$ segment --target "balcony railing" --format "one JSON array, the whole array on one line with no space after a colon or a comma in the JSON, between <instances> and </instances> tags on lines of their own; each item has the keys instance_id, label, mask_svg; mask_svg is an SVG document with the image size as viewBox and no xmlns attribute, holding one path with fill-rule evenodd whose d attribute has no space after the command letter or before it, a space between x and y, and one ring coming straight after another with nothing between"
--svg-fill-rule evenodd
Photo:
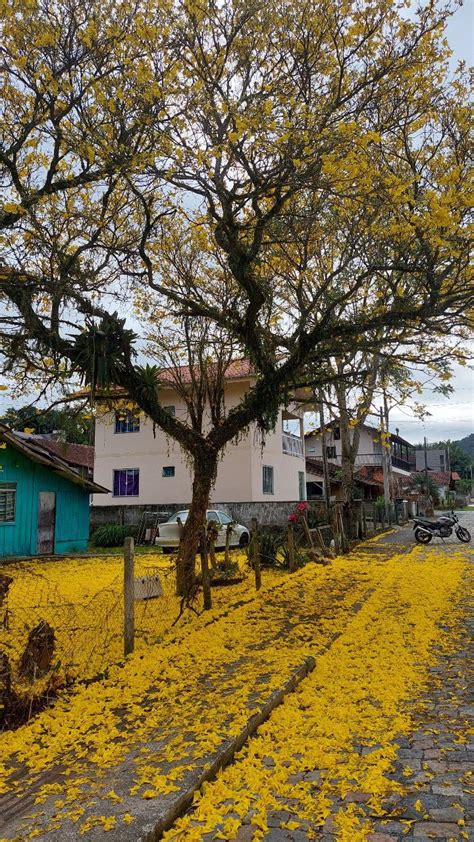
<instances>
[{"instance_id":1,"label":"balcony railing","mask_svg":"<svg viewBox=\"0 0 474 842\"><path fill-rule=\"evenodd\" d=\"M301 438L286 433L282 433L282 447L283 453L294 456L299 457L303 457L303 442Z\"/></svg>"},{"instance_id":2,"label":"balcony railing","mask_svg":"<svg viewBox=\"0 0 474 842\"><path fill-rule=\"evenodd\" d=\"M414 470L414 468L409 461L392 455L392 466L408 472Z\"/></svg>"},{"instance_id":3,"label":"balcony railing","mask_svg":"<svg viewBox=\"0 0 474 842\"><path fill-rule=\"evenodd\" d=\"M355 464L357 467L366 466L382 467L382 457L381 453L373 453L371 454L358 454L355 460ZM392 467L398 468L405 471L409 472L413 469L409 461L393 455L391 457Z\"/></svg>"},{"instance_id":4,"label":"balcony railing","mask_svg":"<svg viewBox=\"0 0 474 842\"><path fill-rule=\"evenodd\" d=\"M373 453L371 454L358 454L355 459L355 465L359 467L362 466L371 466L378 467L382 465L382 457L381 453Z\"/></svg>"}]
</instances>

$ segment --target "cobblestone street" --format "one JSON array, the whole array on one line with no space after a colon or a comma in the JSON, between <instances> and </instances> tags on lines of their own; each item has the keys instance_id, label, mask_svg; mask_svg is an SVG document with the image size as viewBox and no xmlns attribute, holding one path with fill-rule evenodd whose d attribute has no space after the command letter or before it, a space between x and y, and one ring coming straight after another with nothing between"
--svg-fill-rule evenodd
<instances>
[{"instance_id":1,"label":"cobblestone street","mask_svg":"<svg viewBox=\"0 0 474 842\"><path fill-rule=\"evenodd\" d=\"M258 834L250 812L235 835L204 833L201 838L207 842L217 838L234 838L241 842L250 842L254 838L263 838L267 842L303 842L314 839L324 842L335 842L339 839L375 842L392 842L432 840L447 842L454 840L474 840L474 781L474 732L472 727L474 675L473 608L467 581L464 599L458 604L463 622L445 629L456 639L450 654L440 653L434 666L430 667L428 687L422 696L413 698L413 731L398 734L392 743L397 753L386 776L402 791L391 794L375 811L371 792L355 787L342 797L330 797L330 810L323 824L317 827L303 818L297 796L294 800L294 811L287 796L281 808L269 812L266 819L267 829L263 837ZM398 559L414 552L413 530L409 527L394 531L376 542L366 544L362 550L368 555L375 554L388 561L396 554ZM327 773L325 768L306 768L293 772L290 779L296 787L311 784L316 796ZM434 541L440 564L461 546L454 536L446 542ZM353 743L352 754L363 761L382 746L365 746L365 735L361 734L360 744ZM347 813L357 817L361 830L341 830L341 813ZM473 530L474 516L471 512L461 515L463 525ZM262 762L271 769L274 761L268 757ZM169 837L185 840L185 833Z\"/></svg>"},{"instance_id":2,"label":"cobblestone street","mask_svg":"<svg viewBox=\"0 0 474 842\"><path fill-rule=\"evenodd\" d=\"M471 591L466 600L466 620L459 632L457 652L454 656L441 657L437 666L430 669L432 686L426 695L424 715L419 720L418 730L408 736L401 735L396 742L399 747L393 778L403 784L408 793L386 802L384 816L371 816L375 825L374 832L367 837L370 842L400 842L404 840L435 840L439 842L462 839L474 841L474 730L473 725L474 703L474 608ZM410 551L413 542L412 529L408 527L387 535L377 546L377 551L385 551L388 557L393 549ZM286 840L301 842L309 837L302 829L295 832L281 830L279 826L268 832L264 838L269 842L282 842ZM332 842L336 839L334 817L343 802L334 802L333 812L316 838L323 842ZM345 801L354 803L370 817L370 810L363 805L370 795L361 791L347 794ZM474 514L470 512L461 516L462 524L473 532ZM444 551L449 554L451 544L458 543L454 537L445 542ZM238 838L243 842L248 838L244 830ZM285 821L291 820L291 814L285 814Z\"/></svg>"}]
</instances>

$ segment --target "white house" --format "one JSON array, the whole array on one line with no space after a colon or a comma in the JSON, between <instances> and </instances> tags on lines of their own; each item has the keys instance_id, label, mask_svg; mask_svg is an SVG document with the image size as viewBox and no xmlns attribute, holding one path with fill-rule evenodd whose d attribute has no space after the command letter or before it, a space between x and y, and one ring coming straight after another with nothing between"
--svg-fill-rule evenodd
<instances>
[{"instance_id":1,"label":"white house","mask_svg":"<svg viewBox=\"0 0 474 842\"><path fill-rule=\"evenodd\" d=\"M371 466L378 467L382 465L382 448L379 428L364 423L360 430L360 441L355 463L357 467L364 466ZM413 447L410 443L399 436L397 431L396 435L390 432L392 469L396 472L408 475L413 466ZM337 420L326 425L326 449L328 461L333 464L341 465L341 443L339 426ZM322 442L320 430L315 430L305 433L305 451L307 458L322 459Z\"/></svg>"},{"instance_id":2,"label":"white house","mask_svg":"<svg viewBox=\"0 0 474 842\"><path fill-rule=\"evenodd\" d=\"M186 457L180 446L157 428L154 435L152 422L146 417L116 411L99 416L96 421L94 479L112 490L112 494L93 498L93 503L102 506L145 505L185 505L190 503L192 474ZM303 427L303 410L295 404L288 409L281 409L274 431L266 435L263 445L254 425L226 448L218 469L217 479L213 494L213 501L221 503L294 501L305 499L306 487ZM227 411L240 402L255 380L247 361L237 361L228 368L225 390L225 402ZM160 385L160 403L177 417L186 420L187 411L183 400L169 383Z\"/></svg>"},{"instance_id":3,"label":"white house","mask_svg":"<svg viewBox=\"0 0 474 842\"><path fill-rule=\"evenodd\" d=\"M382 447L379 428L366 424L361 427L359 447L355 462L359 481L369 485L379 484L382 490L383 484L382 461ZM394 482L408 480L414 467L414 457L413 448L411 444L399 436L398 432L390 435L391 446L390 451L391 471ZM307 479L310 492L317 479L321 484L321 477L317 477L317 472L311 469L311 465L319 462L322 458L322 442L320 430L315 430L305 433L305 452L307 460ZM339 428L337 420L326 425L326 454L330 467L340 466L342 461L341 454L342 449Z\"/></svg>"}]
</instances>

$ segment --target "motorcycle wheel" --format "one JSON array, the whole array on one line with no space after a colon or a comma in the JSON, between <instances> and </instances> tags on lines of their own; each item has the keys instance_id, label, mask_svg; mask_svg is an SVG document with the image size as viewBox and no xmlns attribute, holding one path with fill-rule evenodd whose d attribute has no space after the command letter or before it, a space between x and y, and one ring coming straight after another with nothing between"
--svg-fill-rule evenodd
<instances>
[{"instance_id":1,"label":"motorcycle wheel","mask_svg":"<svg viewBox=\"0 0 474 842\"><path fill-rule=\"evenodd\" d=\"M465 528L463 527L459 527L455 530L458 538L461 542L466 543L470 542L471 538L470 532Z\"/></svg>"},{"instance_id":2,"label":"motorcycle wheel","mask_svg":"<svg viewBox=\"0 0 474 842\"><path fill-rule=\"evenodd\" d=\"M415 539L418 543L426 545L430 543L432 539L432 533L420 529L416 529L414 535Z\"/></svg>"}]
</instances>

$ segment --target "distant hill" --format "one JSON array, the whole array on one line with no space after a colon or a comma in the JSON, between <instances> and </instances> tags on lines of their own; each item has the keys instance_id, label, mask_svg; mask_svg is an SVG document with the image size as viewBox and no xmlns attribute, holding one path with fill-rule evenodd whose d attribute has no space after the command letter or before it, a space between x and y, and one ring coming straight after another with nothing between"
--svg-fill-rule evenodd
<instances>
[{"instance_id":1,"label":"distant hill","mask_svg":"<svg viewBox=\"0 0 474 842\"><path fill-rule=\"evenodd\" d=\"M473 433L453 443L456 444L468 455L474 460L474 433Z\"/></svg>"}]
</instances>

